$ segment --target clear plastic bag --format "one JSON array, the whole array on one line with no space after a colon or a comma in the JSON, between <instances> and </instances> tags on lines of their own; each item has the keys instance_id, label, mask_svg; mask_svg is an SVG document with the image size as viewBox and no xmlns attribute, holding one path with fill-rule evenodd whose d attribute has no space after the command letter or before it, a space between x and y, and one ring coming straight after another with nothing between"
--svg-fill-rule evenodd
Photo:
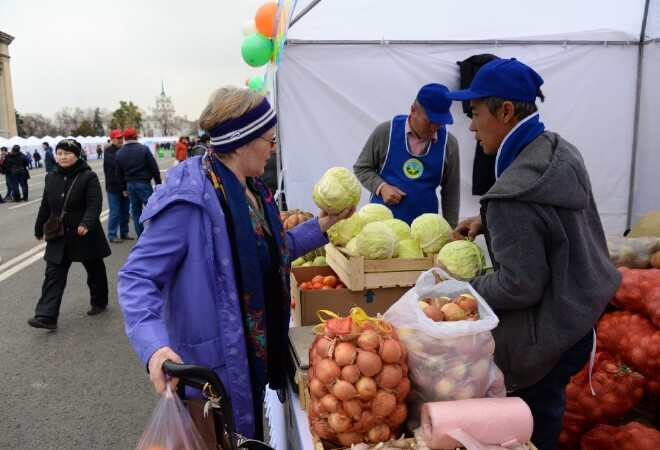
<instances>
[{"instance_id":1,"label":"clear plastic bag","mask_svg":"<svg viewBox=\"0 0 660 450\"><path fill-rule=\"evenodd\" d=\"M498 318L482 297L468 283L453 279L438 268L434 268L420 275L415 286L409 291L385 313L384 318L394 325L401 340L408 350L408 363L412 389L408 400L411 407L409 411L410 418L409 425L414 429L418 423L422 404L429 402L489 397L502 397L506 395L504 377L494 361L495 342L490 331L499 324ZM464 293L470 294L477 299L479 317L477 321L434 322L425 315L418 304L421 298L446 296L451 298Z\"/></svg>"},{"instance_id":2,"label":"clear plastic bag","mask_svg":"<svg viewBox=\"0 0 660 450\"><path fill-rule=\"evenodd\" d=\"M167 388L159 400L143 434L135 450L209 450L201 436L194 426L189 412L179 397L171 391L169 382Z\"/></svg>"},{"instance_id":3,"label":"clear plastic bag","mask_svg":"<svg viewBox=\"0 0 660 450\"><path fill-rule=\"evenodd\" d=\"M654 237L640 237L636 238L624 237L608 237L607 242L610 258L616 266L624 266L630 268L636 268L643 269L651 267L651 258L654 253L660 249L660 238Z\"/></svg>"}]
</instances>

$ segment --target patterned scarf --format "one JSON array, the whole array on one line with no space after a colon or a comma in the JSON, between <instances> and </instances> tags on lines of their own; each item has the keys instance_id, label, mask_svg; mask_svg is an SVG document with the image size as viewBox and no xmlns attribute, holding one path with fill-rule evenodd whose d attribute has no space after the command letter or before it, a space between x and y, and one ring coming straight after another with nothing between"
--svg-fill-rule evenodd
<instances>
[{"instance_id":1,"label":"patterned scarf","mask_svg":"<svg viewBox=\"0 0 660 450\"><path fill-rule=\"evenodd\" d=\"M257 250L257 240L244 187L233 173L219 159L213 152L205 161L207 173L214 187L225 214L236 275L236 279L244 322L247 346L255 392L265 387L264 379L274 389L284 388L285 383L287 358L283 357L288 350L288 333L290 313L290 298L289 285L290 261L284 230L279 217L279 212L271 192L259 178L248 179L248 184L252 186L263 207L264 217L271 231L270 236L271 261L277 273L264 275Z\"/></svg>"}]
</instances>

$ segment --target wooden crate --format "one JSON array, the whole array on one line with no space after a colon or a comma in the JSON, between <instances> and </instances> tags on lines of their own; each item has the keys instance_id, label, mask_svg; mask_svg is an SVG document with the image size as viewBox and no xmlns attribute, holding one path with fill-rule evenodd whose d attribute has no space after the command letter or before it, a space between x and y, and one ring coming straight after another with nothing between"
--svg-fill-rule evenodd
<instances>
[{"instance_id":1,"label":"wooden crate","mask_svg":"<svg viewBox=\"0 0 660 450\"><path fill-rule=\"evenodd\" d=\"M394 287L406 287L414 285L421 272L428 270L433 266L434 256L412 259L400 259L396 258L381 260L368 260L361 256L348 256L332 244L325 245L327 263L331 267L348 289L355 291L361 291L367 289Z\"/></svg>"}]
</instances>

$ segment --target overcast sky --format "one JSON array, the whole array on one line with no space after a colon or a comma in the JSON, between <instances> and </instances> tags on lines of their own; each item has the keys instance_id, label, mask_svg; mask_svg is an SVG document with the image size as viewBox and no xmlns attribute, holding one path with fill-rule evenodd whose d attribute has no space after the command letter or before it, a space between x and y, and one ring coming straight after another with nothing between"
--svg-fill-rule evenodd
<instances>
[{"instance_id":1,"label":"overcast sky","mask_svg":"<svg viewBox=\"0 0 660 450\"><path fill-rule=\"evenodd\" d=\"M131 100L144 109L152 108L164 80L167 95L171 95L177 114L197 118L212 90L224 84L242 85L246 77L265 72L260 69L252 69L243 62L240 52L243 22L253 17L263 0L0 0L0 29L16 38L9 48L16 109L22 113L40 113L50 116L65 106L88 108L101 107L110 110L117 108L119 100Z\"/></svg>"}]
</instances>

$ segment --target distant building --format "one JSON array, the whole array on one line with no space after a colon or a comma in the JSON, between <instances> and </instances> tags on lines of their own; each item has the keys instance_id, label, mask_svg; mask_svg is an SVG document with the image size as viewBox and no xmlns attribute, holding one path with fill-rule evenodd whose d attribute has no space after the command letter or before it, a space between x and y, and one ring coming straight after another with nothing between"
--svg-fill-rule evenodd
<instances>
[{"instance_id":1,"label":"distant building","mask_svg":"<svg viewBox=\"0 0 660 450\"><path fill-rule=\"evenodd\" d=\"M145 137L179 136L183 135L194 134L197 127L196 122L188 120L186 116L182 117L176 115L174 106L171 98L166 93L162 82L160 95L156 99L155 106L152 110L152 114L146 115L142 128Z\"/></svg>"},{"instance_id":2,"label":"distant building","mask_svg":"<svg viewBox=\"0 0 660 450\"><path fill-rule=\"evenodd\" d=\"M10 65L9 46L14 38L0 30L0 137L11 137L17 135L17 131L13 93L10 70Z\"/></svg>"}]
</instances>

